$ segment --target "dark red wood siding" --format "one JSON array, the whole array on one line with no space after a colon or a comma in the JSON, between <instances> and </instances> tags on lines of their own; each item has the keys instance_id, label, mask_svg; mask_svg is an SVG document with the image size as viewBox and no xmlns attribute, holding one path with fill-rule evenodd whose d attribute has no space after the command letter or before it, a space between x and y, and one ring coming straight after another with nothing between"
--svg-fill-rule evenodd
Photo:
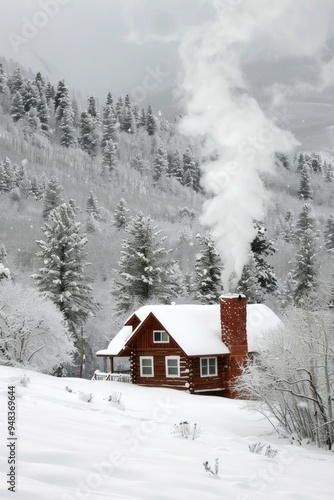
<instances>
[{"instance_id":1,"label":"dark red wood siding","mask_svg":"<svg viewBox=\"0 0 334 500\"><path fill-rule=\"evenodd\" d=\"M188 385L189 379L188 362L187 358L180 349L165 349L160 347L155 349L137 349L133 357L133 373L132 378L134 383L136 384L155 387L166 387L184 390L190 390ZM180 356L180 377L166 377L166 356ZM140 374L140 356L153 356L154 372L154 377L142 377Z\"/></svg>"},{"instance_id":2,"label":"dark red wood siding","mask_svg":"<svg viewBox=\"0 0 334 500\"><path fill-rule=\"evenodd\" d=\"M153 340L153 330L162 330L166 331L162 324L153 317L150 317L143 328L140 333L140 337L136 341L136 349L179 349L178 345L169 334L169 342L163 343L155 343Z\"/></svg>"},{"instance_id":3,"label":"dark red wood siding","mask_svg":"<svg viewBox=\"0 0 334 500\"><path fill-rule=\"evenodd\" d=\"M201 377L200 366L200 358L192 358L192 377L193 381L192 386L192 392L196 392L200 391L209 390L226 389L226 377L228 361L228 356L222 357L217 357L217 376L211 376ZM206 357L216 357L214 356L203 356Z\"/></svg>"}]
</instances>

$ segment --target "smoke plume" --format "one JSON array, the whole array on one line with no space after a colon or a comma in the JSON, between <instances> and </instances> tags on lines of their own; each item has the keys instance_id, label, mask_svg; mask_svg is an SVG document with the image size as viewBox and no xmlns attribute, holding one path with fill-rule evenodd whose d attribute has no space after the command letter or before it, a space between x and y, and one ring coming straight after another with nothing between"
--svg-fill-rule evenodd
<instances>
[{"instance_id":1,"label":"smoke plume","mask_svg":"<svg viewBox=\"0 0 334 500\"><path fill-rule=\"evenodd\" d=\"M203 184L210 197L204 205L201 222L210 228L224 265L223 281L224 289L228 291L231 275L240 278L243 266L247 263L250 245L256 234L252 221L264 219L269 201L269 194L263 184L263 174L275 172L275 152L291 153L298 144L291 132L280 129L274 116L278 107L305 87L320 88L333 72L332 60L321 61L327 34L327 2L302 0L295 2L288 0L218 0L208 2L208 7L214 5L215 11L213 20L191 30L185 35L180 46L180 52L184 72L182 91L185 98L185 115L180 124L181 130L186 135L202 135L205 140L203 156L211 159L203 165ZM262 90L270 104L264 110L252 93L243 70L248 51L255 51L264 46L286 57L313 58L318 70L316 76L307 83L296 78L287 85L273 81Z\"/></svg>"}]
</instances>

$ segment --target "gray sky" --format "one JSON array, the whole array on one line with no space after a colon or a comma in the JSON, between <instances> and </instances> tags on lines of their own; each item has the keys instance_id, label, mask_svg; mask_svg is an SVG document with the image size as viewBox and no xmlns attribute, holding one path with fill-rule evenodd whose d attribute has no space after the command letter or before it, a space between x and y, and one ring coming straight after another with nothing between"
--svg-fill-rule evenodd
<instances>
[{"instance_id":1,"label":"gray sky","mask_svg":"<svg viewBox=\"0 0 334 500\"><path fill-rule=\"evenodd\" d=\"M0 0L0 54L32 69L34 73L39 70L54 83L63 77L69 86L81 92L84 99L90 94L94 94L103 102L109 89L115 95L130 93L137 101L145 103L149 100L155 107L159 106L163 112L167 111L179 76L180 62L177 50L179 36L191 26L202 22L214 13L214 4L224 6L230 4L242 9L242 2L252 0ZM275 36L271 47L266 42L260 47L251 47L249 58L266 60L270 66L280 54L275 53ZM291 2L307 2L314 9L315 4L328 9L327 21L320 21L330 23L334 17L334 2L330 0L291 0ZM277 27L278 34L284 36L284 27ZM315 19L315 30L324 29Z\"/></svg>"},{"instance_id":2,"label":"gray sky","mask_svg":"<svg viewBox=\"0 0 334 500\"><path fill-rule=\"evenodd\" d=\"M200 0L0 0L1 11L0 22L0 54L36 71L41 70L53 83L64 77L69 86L81 91L84 98L89 94L94 94L103 102L109 89L115 95L132 93L140 100L150 93L150 100L168 101L178 73L179 62L176 39L186 27L201 20L208 10ZM169 43L164 43L156 38L161 36L167 39Z\"/></svg>"}]
</instances>

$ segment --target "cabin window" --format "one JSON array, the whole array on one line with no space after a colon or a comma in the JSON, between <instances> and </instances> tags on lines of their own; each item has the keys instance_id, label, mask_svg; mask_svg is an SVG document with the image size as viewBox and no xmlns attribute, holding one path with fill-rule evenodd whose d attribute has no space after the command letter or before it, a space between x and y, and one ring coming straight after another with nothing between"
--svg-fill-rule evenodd
<instances>
[{"instance_id":1,"label":"cabin window","mask_svg":"<svg viewBox=\"0 0 334 500\"><path fill-rule=\"evenodd\" d=\"M154 330L153 333L153 339L154 343L168 343L169 341L169 335L165 332L167 331L159 330Z\"/></svg>"},{"instance_id":2,"label":"cabin window","mask_svg":"<svg viewBox=\"0 0 334 500\"><path fill-rule=\"evenodd\" d=\"M166 377L180 377L180 357L178 356L168 356L164 359L166 359Z\"/></svg>"},{"instance_id":3,"label":"cabin window","mask_svg":"<svg viewBox=\"0 0 334 500\"><path fill-rule=\"evenodd\" d=\"M206 358L201 358L200 361L201 373L201 377L210 376L216 376L217 374L217 358L215 357L210 357Z\"/></svg>"},{"instance_id":4,"label":"cabin window","mask_svg":"<svg viewBox=\"0 0 334 500\"><path fill-rule=\"evenodd\" d=\"M143 377L153 377L154 375L153 361L153 357L151 356L140 356L140 375Z\"/></svg>"}]
</instances>

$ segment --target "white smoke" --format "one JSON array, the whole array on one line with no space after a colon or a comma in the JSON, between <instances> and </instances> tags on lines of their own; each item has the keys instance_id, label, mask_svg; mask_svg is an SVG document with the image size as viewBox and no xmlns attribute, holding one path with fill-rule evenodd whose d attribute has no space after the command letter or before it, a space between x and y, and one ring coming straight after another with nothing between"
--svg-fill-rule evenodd
<instances>
[{"instance_id":1,"label":"white smoke","mask_svg":"<svg viewBox=\"0 0 334 500\"><path fill-rule=\"evenodd\" d=\"M250 92L243 71L242 62L248 51L260 46L275 47L283 56L312 57L320 54L327 37L326 2L321 0L316 2L305 0L216 0L207 4L215 7L215 19L189 31L181 42L180 51L184 72L182 91L185 97L186 113L180 125L182 132L187 135L202 135L206 137L204 155L215 155L219 159L205 164L203 178L204 188L213 195L204 205L201 222L211 228L213 237L224 264L223 283L224 289L228 290L230 277L234 274L239 278L248 258L250 244L256 234L253 220L263 220L268 206L269 195L261 179L263 173L274 173L274 152L290 153L296 146L297 142L289 131L282 130L278 127L274 118L264 111ZM286 94L292 95L293 88L273 84L266 91L266 95L271 97L272 109L282 104ZM328 60L326 67L322 67L316 83L319 87L321 77L329 80L333 64ZM303 82L296 81L294 88L302 88Z\"/></svg>"}]
</instances>

